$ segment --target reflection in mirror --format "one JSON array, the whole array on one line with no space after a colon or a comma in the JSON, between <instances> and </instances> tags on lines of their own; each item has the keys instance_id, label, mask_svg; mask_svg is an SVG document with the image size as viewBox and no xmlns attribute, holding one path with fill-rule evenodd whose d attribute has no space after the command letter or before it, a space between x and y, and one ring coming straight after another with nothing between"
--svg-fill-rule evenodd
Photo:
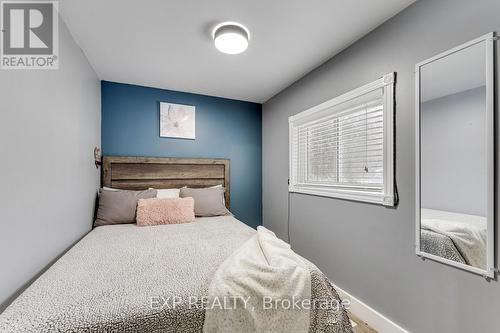
<instances>
[{"instance_id":1,"label":"reflection in mirror","mask_svg":"<svg viewBox=\"0 0 500 333\"><path fill-rule=\"evenodd\" d=\"M487 40L482 41L419 66L420 170L420 251L450 261L484 270L488 270L488 231L488 217L490 189L488 182L494 182L489 177L490 149L491 133L488 129L488 112L487 85L489 81L487 75Z\"/></svg>"}]
</instances>

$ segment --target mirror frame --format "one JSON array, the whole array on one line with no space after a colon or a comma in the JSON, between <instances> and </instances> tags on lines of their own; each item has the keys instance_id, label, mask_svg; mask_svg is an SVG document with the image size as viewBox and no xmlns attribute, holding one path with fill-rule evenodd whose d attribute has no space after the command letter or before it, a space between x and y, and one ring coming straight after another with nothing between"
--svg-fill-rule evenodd
<instances>
[{"instance_id":1,"label":"mirror frame","mask_svg":"<svg viewBox=\"0 0 500 333\"><path fill-rule=\"evenodd\" d=\"M478 274L482 275L486 278L494 278L496 270L494 266L495 231L494 228L494 189L495 185L494 180L494 168L495 164L494 157L495 150L494 115L494 41L496 40L495 33L492 32L444 52L421 62L415 65L415 144L416 170L415 168L416 186L416 245L415 243L416 254L423 259L427 258L436 261ZM421 153L420 148L420 93L421 89L420 73L423 66L472 46L485 41L486 73L486 109L487 161L487 177L488 181L487 188L487 242L486 247L487 265L486 269L482 269L472 266L454 261L421 251L420 240L421 242L421 228L420 211L421 207L420 186L421 188L420 177L421 172L420 163L420 157Z\"/></svg>"}]
</instances>

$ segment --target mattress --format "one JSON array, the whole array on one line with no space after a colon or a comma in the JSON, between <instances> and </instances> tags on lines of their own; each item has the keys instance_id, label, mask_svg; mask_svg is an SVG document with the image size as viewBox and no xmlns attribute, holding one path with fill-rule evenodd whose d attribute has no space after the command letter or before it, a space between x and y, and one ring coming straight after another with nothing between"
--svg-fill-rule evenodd
<instances>
[{"instance_id":1,"label":"mattress","mask_svg":"<svg viewBox=\"0 0 500 333\"><path fill-rule=\"evenodd\" d=\"M39 278L0 315L0 332L9 332L202 332L205 310L187 305L193 296L201 299L206 293L212 276L221 263L254 234L255 230L229 216L201 218L189 224L142 227L132 224L97 227L73 247ZM332 332L350 332L349 320L343 309L332 314L324 311L311 311L311 332L319 331ZM326 277L310 262L312 297L321 297L328 295L338 296ZM176 307L172 306L174 297L178 303Z\"/></svg>"}]
</instances>

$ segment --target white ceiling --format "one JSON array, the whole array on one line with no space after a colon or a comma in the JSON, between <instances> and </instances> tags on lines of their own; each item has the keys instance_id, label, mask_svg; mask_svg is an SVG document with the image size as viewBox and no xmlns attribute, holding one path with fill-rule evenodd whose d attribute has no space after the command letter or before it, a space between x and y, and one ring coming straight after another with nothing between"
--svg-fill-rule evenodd
<instances>
[{"instance_id":1,"label":"white ceiling","mask_svg":"<svg viewBox=\"0 0 500 333\"><path fill-rule=\"evenodd\" d=\"M482 42L439 59L421 67L421 98L423 102L450 95L487 85L486 84L486 42Z\"/></svg>"},{"instance_id":2,"label":"white ceiling","mask_svg":"<svg viewBox=\"0 0 500 333\"><path fill-rule=\"evenodd\" d=\"M196 0L60 0L60 13L77 42L84 51L101 79L257 102L264 102L310 71L336 54L415 1L410 0ZM249 47L245 53L238 55L225 55L216 50L211 39L211 31L214 25L223 21L236 21L246 25L251 35Z\"/></svg>"}]
</instances>

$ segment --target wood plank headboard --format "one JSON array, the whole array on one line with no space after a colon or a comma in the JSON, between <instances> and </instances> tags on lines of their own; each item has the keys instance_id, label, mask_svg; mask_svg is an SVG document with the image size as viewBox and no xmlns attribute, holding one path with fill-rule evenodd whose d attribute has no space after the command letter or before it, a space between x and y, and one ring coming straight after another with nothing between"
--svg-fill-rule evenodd
<instances>
[{"instance_id":1,"label":"wood plank headboard","mask_svg":"<svg viewBox=\"0 0 500 333\"><path fill-rule=\"evenodd\" d=\"M228 209L230 205L229 159L185 158L163 157L135 157L113 156L103 156L102 173L102 186L130 190L141 190L151 188L161 189L172 188L179 188L184 186L193 187L206 187L220 185L225 186L225 201Z\"/></svg>"}]
</instances>

